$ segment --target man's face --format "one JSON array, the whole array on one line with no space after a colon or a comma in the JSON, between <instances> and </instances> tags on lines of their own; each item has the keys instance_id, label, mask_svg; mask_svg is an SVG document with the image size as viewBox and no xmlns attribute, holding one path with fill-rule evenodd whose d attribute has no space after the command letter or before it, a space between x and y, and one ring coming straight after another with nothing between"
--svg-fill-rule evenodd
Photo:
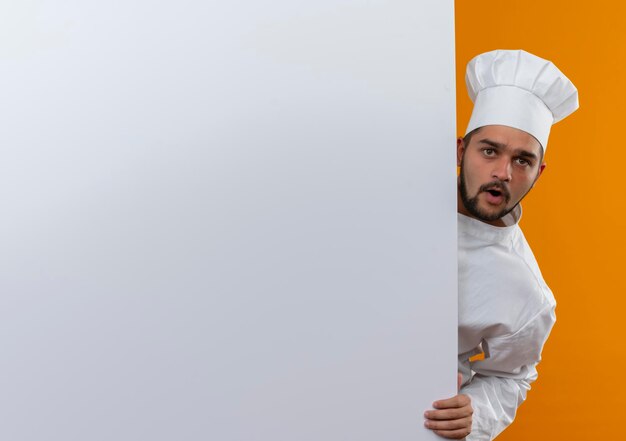
<instances>
[{"instance_id":1,"label":"man's face","mask_svg":"<svg viewBox=\"0 0 626 441\"><path fill-rule=\"evenodd\" d=\"M460 168L459 192L462 204L460 211L488 223L497 224L497 221L514 209L532 187L541 174L545 166L542 162L542 147L534 137L524 131L506 126L491 125L483 127L471 137L470 142L466 146L460 138L457 145L457 164Z\"/></svg>"}]
</instances>

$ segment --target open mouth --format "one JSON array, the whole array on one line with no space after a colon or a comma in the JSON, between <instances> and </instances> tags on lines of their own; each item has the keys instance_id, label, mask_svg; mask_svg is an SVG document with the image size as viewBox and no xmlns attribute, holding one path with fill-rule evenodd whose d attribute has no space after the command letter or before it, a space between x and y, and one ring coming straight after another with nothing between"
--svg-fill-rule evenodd
<instances>
[{"instance_id":1,"label":"open mouth","mask_svg":"<svg viewBox=\"0 0 626 441\"><path fill-rule=\"evenodd\" d=\"M483 185L479 187L479 193L485 193L485 198L487 203L494 206L500 206L503 204L508 203L510 196L508 189L504 183L497 181L493 181Z\"/></svg>"},{"instance_id":2,"label":"open mouth","mask_svg":"<svg viewBox=\"0 0 626 441\"><path fill-rule=\"evenodd\" d=\"M500 205L504 203L508 200L508 196L507 192L503 189L499 187L490 188L483 190L487 195L487 202L492 205Z\"/></svg>"}]
</instances>

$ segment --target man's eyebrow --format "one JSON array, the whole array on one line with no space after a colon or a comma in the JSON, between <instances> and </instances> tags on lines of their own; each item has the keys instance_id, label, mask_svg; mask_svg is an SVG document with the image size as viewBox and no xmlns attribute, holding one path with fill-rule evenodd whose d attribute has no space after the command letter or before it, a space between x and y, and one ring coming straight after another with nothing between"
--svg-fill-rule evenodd
<instances>
[{"instance_id":1,"label":"man's eyebrow","mask_svg":"<svg viewBox=\"0 0 626 441\"><path fill-rule=\"evenodd\" d=\"M489 139L482 139L478 142L481 143L486 144L496 149L503 149L506 147L505 144L500 143L493 141Z\"/></svg>"},{"instance_id":2,"label":"man's eyebrow","mask_svg":"<svg viewBox=\"0 0 626 441\"><path fill-rule=\"evenodd\" d=\"M538 156L536 154L524 149L517 149L513 152L518 156L534 160L538 160ZM486 144L495 149L505 149L507 145L488 139L482 139L478 142L481 143Z\"/></svg>"},{"instance_id":3,"label":"man's eyebrow","mask_svg":"<svg viewBox=\"0 0 626 441\"><path fill-rule=\"evenodd\" d=\"M528 158L528 159L537 160L538 158L539 157L535 154L526 150L519 149L514 152L514 153L521 157Z\"/></svg>"}]
</instances>

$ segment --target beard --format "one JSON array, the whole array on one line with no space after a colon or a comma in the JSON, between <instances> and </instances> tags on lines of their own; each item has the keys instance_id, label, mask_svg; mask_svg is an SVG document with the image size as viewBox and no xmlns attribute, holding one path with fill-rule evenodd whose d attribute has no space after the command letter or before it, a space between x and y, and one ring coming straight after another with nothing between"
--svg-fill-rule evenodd
<instances>
[{"instance_id":1,"label":"beard","mask_svg":"<svg viewBox=\"0 0 626 441\"><path fill-rule=\"evenodd\" d=\"M490 222L500 219L508 214L518 206L523 197L510 207L507 206L510 200L510 194L504 183L500 180L495 180L481 186L474 197L469 197L465 178L464 167L464 162L462 157L460 169L459 191L463 205L470 214L481 221ZM493 187L498 187L505 199L505 207L498 212L486 212L479 207L479 195L484 192Z\"/></svg>"}]
</instances>

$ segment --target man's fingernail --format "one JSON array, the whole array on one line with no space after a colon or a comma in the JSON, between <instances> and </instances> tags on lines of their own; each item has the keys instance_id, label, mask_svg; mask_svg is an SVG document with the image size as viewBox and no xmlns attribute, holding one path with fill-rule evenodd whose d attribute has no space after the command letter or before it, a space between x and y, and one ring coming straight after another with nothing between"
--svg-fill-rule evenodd
<instances>
[{"instance_id":1,"label":"man's fingernail","mask_svg":"<svg viewBox=\"0 0 626 441\"><path fill-rule=\"evenodd\" d=\"M438 407L438 402L433 402L432 405L435 409L436 408Z\"/></svg>"},{"instance_id":2,"label":"man's fingernail","mask_svg":"<svg viewBox=\"0 0 626 441\"><path fill-rule=\"evenodd\" d=\"M429 418L430 414L430 412L426 411L424 414L425 419L426 418Z\"/></svg>"},{"instance_id":3,"label":"man's fingernail","mask_svg":"<svg viewBox=\"0 0 626 441\"><path fill-rule=\"evenodd\" d=\"M425 421L424 423L425 427L429 428L430 427L430 423L429 421Z\"/></svg>"}]
</instances>

